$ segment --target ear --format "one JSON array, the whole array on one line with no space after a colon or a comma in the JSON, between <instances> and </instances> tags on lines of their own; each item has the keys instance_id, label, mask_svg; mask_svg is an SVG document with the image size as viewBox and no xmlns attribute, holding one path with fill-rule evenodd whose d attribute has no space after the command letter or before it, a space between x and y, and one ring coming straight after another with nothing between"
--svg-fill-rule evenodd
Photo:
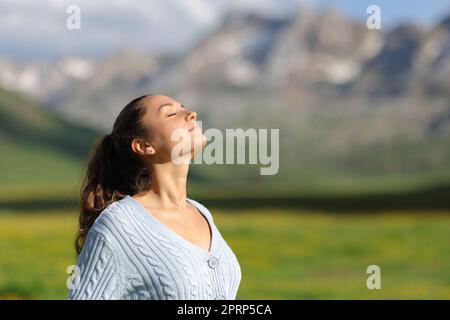
<instances>
[{"instance_id":1,"label":"ear","mask_svg":"<svg viewBox=\"0 0 450 320\"><path fill-rule=\"evenodd\" d=\"M156 151L152 145L147 141L144 140L140 138L136 139L134 139L131 144L131 147L134 152L138 155L154 155Z\"/></svg>"}]
</instances>

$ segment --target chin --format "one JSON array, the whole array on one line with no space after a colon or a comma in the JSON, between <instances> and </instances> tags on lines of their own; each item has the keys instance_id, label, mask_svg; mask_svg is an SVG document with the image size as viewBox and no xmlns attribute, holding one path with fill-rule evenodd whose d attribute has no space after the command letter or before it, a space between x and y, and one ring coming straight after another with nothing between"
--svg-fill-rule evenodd
<instances>
[{"instance_id":1,"label":"chin","mask_svg":"<svg viewBox=\"0 0 450 320\"><path fill-rule=\"evenodd\" d=\"M194 145L192 147L191 152L192 158L193 158L204 149L207 143L207 139L205 135L202 134L201 137L195 137L197 138L193 141Z\"/></svg>"}]
</instances>

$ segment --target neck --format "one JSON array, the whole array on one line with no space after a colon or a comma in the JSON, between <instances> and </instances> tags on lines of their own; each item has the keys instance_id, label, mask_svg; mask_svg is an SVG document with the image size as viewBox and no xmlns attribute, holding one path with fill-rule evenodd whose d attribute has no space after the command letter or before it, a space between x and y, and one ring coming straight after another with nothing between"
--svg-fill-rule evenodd
<instances>
[{"instance_id":1,"label":"neck","mask_svg":"<svg viewBox=\"0 0 450 320\"><path fill-rule=\"evenodd\" d=\"M187 194L186 190L187 184L187 179L189 164L175 164L172 162L166 162L164 163L159 163L153 164L150 171L152 183L149 191L146 196L153 198L158 202L161 207L166 208L176 207L179 208L187 208L186 200Z\"/></svg>"}]
</instances>

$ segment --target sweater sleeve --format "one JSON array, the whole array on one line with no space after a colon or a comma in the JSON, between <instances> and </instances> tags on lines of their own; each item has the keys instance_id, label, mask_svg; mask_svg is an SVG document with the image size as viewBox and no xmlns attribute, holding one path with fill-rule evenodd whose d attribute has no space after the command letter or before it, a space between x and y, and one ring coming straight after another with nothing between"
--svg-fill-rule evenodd
<instances>
[{"instance_id":1,"label":"sweater sleeve","mask_svg":"<svg viewBox=\"0 0 450 320\"><path fill-rule=\"evenodd\" d=\"M120 288L119 265L115 254L111 247L106 241L104 237L99 233L92 229L87 235L85 244L78 258L77 264L67 299L72 300L83 300L90 299L94 300L107 299L121 299Z\"/></svg>"}]
</instances>

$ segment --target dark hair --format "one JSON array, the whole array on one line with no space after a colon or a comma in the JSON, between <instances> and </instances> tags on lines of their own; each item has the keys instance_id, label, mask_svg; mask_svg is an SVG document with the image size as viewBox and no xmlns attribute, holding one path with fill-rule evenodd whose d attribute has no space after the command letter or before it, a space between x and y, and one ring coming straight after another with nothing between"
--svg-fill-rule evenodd
<instances>
[{"instance_id":1,"label":"dark hair","mask_svg":"<svg viewBox=\"0 0 450 320\"><path fill-rule=\"evenodd\" d=\"M146 110L143 106L143 100L151 94L147 94L134 99L125 106L116 119L111 133L106 135L95 143L89 157L86 174L80 190L81 210L79 217L79 227L74 245L78 256L81 252L88 232L99 215L108 205L128 195L133 195L149 189L151 180L150 173L141 160L131 149L131 142L137 138L147 138L149 134L148 130L142 122L142 118Z\"/></svg>"}]
</instances>

